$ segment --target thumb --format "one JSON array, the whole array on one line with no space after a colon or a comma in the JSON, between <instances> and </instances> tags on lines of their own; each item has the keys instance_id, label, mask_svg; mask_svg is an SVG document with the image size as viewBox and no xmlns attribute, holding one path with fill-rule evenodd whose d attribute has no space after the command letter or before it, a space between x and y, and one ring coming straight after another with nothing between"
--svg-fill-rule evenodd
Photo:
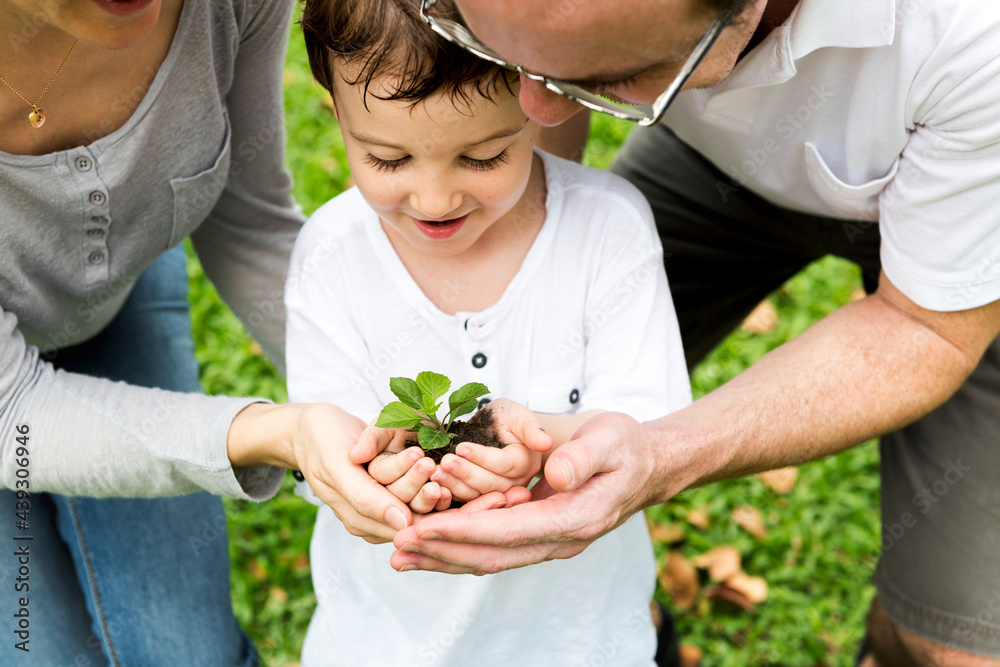
<instances>
[{"instance_id":1,"label":"thumb","mask_svg":"<svg viewBox=\"0 0 1000 667\"><path fill-rule=\"evenodd\" d=\"M391 439L391 430L378 428L374 425L377 420L373 419L358 437L357 441L353 444L348 453L348 457L351 462L360 465L371 461L388 446Z\"/></svg>"},{"instance_id":2,"label":"thumb","mask_svg":"<svg viewBox=\"0 0 1000 667\"><path fill-rule=\"evenodd\" d=\"M600 446L602 444L596 433L579 435L579 437L566 443L557 449L548 459L544 468L544 480L556 492L570 491L580 486L594 475L612 469L605 460L604 453L605 448Z\"/></svg>"}]
</instances>

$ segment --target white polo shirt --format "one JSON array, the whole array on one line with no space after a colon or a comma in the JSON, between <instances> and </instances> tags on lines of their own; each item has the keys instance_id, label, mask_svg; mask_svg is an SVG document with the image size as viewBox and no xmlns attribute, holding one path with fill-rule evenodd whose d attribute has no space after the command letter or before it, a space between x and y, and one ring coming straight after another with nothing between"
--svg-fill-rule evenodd
<instances>
[{"instance_id":1,"label":"white polo shirt","mask_svg":"<svg viewBox=\"0 0 1000 667\"><path fill-rule=\"evenodd\" d=\"M728 79L715 88L685 92L668 112L665 122L681 139L698 150L731 178L716 185L723 200L743 186L779 205L809 213L845 219L844 233L852 240L878 222L881 235L881 262L890 280L918 305L941 312L968 309L1000 299L1000 3L993 0L801 0L790 18L741 61Z\"/></svg>"}]
</instances>

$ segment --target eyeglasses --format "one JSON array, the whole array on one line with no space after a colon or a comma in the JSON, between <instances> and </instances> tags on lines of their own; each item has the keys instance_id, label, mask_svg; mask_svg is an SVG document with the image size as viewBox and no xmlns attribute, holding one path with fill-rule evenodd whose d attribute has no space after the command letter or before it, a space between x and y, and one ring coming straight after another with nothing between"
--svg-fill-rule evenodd
<instances>
[{"instance_id":1,"label":"eyeglasses","mask_svg":"<svg viewBox=\"0 0 1000 667\"><path fill-rule=\"evenodd\" d=\"M440 15L440 10L434 10L438 0L422 0L421 16L435 32L473 54L519 74L529 79L543 83L547 89L595 111L637 123L641 126L653 125L660 120L667 109L681 91L698 65L703 59L722 31L732 20L735 11L729 10L717 19L700 41L671 84L651 105L623 103L597 94L576 85L526 71L522 66L507 61L480 41L461 23Z\"/></svg>"}]
</instances>

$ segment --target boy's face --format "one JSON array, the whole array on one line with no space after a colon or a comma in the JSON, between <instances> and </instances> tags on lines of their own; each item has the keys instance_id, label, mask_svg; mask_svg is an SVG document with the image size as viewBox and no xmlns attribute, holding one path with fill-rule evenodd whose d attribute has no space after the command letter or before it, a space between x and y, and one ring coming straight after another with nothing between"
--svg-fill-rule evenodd
<instances>
[{"instance_id":1,"label":"boy's face","mask_svg":"<svg viewBox=\"0 0 1000 667\"><path fill-rule=\"evenodd\" d=\"M351 86L335 75L335 102L352 176L362 195L385 224L417 251L436 256L453 256L466 252L497 222L514 209L523 196L531 174L534 126L521 111L516 95L504 91L495 93L496 103L472 92L467 103L438 93L413 107L409 102L380 100L368 94L366 110L362 85ZM380 91L377 77L372 83L371 92Z\"/></svg>"}]
</instances>

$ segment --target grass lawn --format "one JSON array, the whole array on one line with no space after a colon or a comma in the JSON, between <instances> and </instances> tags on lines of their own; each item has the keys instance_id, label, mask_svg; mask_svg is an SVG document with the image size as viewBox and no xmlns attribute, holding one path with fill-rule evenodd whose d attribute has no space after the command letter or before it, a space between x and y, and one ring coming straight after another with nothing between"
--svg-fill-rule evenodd
<instances>
[{"instance_id":1,"label":"grass lawn","mask_svg":"<svg viewBox=\"0 0 1000 667\"><path fill-rule=\"evenodd\" d=\"M869 582L878 552L878 457L873 442L832 458L801 467L794 490L779 496L756 478L725 482L684 493L670 503L647 510L648 517L659 526L657 552L664 563L670 550L690 560L720 545L736 546L747 574L764 577L769 585L768 598L750 611L700 594L686 611L675 609L684 641L701 649L705 666L787 665L850 665L862 633L864 616L874 591ZM227 501L230 531L233 598L237 616L270 666L296 662L315 601L309 578L308 546L315 509L291 493L290 475L276 499L260 504ZM778 318L772 331L761 334L738 330L695 370L692 379L696 398L723 384L769 350L801 333L813 322L849 300L861 282L855 266L842 260L827 258L812 265L769 298ZM288 164L295 177L295 195L308 214L341 191L348 176L341 140L322 90L312 84L301 36L295 27L287 60L285 98L289 131ZM194 326L203 386L208 393L264 396L280 402L287 399L284 382L213 291L193 256L189 269ZM585 162L598 167L608 167L629 126L596 117ZM733 522L731 511L746 505L758 510L767 533L757 538ZM657 594L663 603L672 604L662 588Z\"/></svg>"}]
</instances>

